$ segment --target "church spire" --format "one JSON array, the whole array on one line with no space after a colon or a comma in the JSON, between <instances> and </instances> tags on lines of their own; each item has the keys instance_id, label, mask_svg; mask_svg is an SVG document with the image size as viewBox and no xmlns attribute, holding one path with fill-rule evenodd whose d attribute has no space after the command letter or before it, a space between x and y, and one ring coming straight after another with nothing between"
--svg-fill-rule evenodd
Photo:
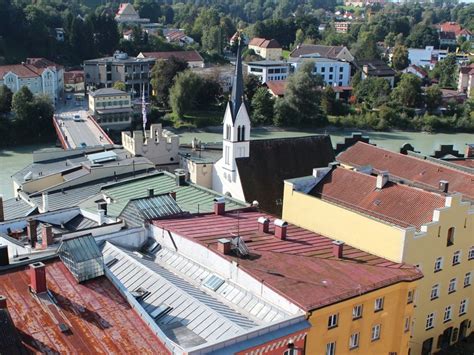
<instances>
[{"instance_id":1,"label":"church spire","mask_svg":"<svg viewBox=\"0 0 474 355\"><path fill-rule=\"evenodd\" d=\"M241 56L242 38L239 32L237 55L235 72L234 74L232 91L231 96L231 107L232 119L234 122L240 108L243 103L244 97L244 89L242 69L242 60Z\"/></svg>"}]
</instances>

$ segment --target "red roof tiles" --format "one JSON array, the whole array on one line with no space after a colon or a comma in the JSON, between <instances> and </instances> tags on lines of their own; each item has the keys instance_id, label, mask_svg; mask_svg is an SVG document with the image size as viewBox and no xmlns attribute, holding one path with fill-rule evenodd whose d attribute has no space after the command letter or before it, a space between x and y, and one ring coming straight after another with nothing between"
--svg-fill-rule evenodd
<instances>
[{"instance_id":1,"label":"red roof tiles","mask_svg":"<svg viewBox=\"0 0 474 355\"><path fill-rule=\"evenodd\" d=\"M44 58L27 58L26 62L21 64L7 65L0 66L0 79L3 80L4 76L9 72L15 73L18 77L23 78L32 78L41 75L46 68L51 67L59 68L60 66L51 61Z\"/></svg>"},{"instance_id":2,"label":"red roof tiles","mask_svg":"<svg viewBox=\"0 0 474 355\"><path fill-rule=\"evenodd\" d=\"M260 38L256 37L249 42L249 46L256 46L262 48L281 48L281 45L274 39L268 40L264 38Z\"/></svg>"},{"instance_id":3,"label":"red roof tiles","mask_svg":"<svg viewBox=\"0 0 474 355\"><path fill-rule=\"evenodd\" d=\"M287 85L287 81L285 80L282 80L278 81L267 81L266 84L269 90L276 96L284 96L286 89Z\"/></svg>"},{"instance_id":4,"label":"red roof tiles","mask_svg":"<svg viewBox=\"0 0 474 355\"><path fill-rule=\"evenodd\" d=\"M474 200L474 174L459 171L431 161L424 160L414 157L393 152L364 143L359 142L338 155L337 160L344 164L357 167L370 166L378 171L388 171L392 176L424 186L431 189L438 189L440 179L449 181L449 191L458 192L462 194L466 198Z\"/></svg>"},{"instance_id":5,"label":"red roof tiles","mask_svg":"<svg viewBox=\"0 0 474 355\"><path fill-rule=\"evenodd\" d=\"M293 225L289 225L286 240L280 240L274 237L273 216L251 211L231 212L222 215L206 214L166 220L154 221L154 225L158 226L201 244L216 252L218 239L238 235L242 237L250 251L250 258L244 259L230 255L222 256L228 259L237 261L241 268L280 294L306 310L313 310L367 292L399 282L415 280L423 275L413 267L389 261L349 246L345 245L342 259L337 259L332 252L332 240L323 236ZM257 218L264 216L271 220L269 234L258 234Z\"/></svg>"},{"instance_id":6,"label":"red roof tiles","mask_svg":"<svg viewBox=\"0 0 474 355\"><path fill-rule=\"evenodd\" d=\"M43 353L77 353L112 354L116 353L171 354L109 281L104 276L79 284L60 261L46 263L47 285L58 304L53 303L46 295L37 297L30 293L28 268L20 268L0 274L0 294L6 295L8 309L23 342L32 352ZM70 332L61 332L58 322L66 324L70 328Z\"/></svg>"},{"instance_id":7,"label":"red roof tiles","mask_svg":"<svg viewBox=\"0 0 474 355\"><path fill-rule=\"evenodd\" d=\"M416 188L389 182L381 189L376 188L376 177L363 173L343 168L337 168L332 171L311 191L311 195L357 210L384 221L404 227L415 227L419 230L422 225L432 220L434 210L445 206L445 196L429 192Z\"/></svg>"}]
</instances>

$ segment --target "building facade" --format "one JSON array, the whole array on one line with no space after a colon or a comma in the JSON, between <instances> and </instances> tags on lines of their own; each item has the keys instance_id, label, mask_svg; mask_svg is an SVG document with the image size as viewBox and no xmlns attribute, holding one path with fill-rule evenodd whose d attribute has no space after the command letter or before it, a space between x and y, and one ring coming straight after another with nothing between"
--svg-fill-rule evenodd
<instances>
[{"instance_id":1,"label":"building facade","mask_svg":"<svg viewBox=\"0 0 474 355\"><path fill-rule=\"evenodd\" d=\"M470 324L474 314L473 307L469 308L473 293L471 283L473 271L474 254L473 235L474 215L469 203L462 201L459 194L444 196L388 181L384 174L373 176L339 167L315 171L312 177L301 180L285 181L283 217L291 222L353 245L361 249L393 261L416 265L424 275L412 300L416 306L412 321L413 326L410 343L411 353L427 355L438 349L443 349L455 342L468 336L472 330ZM354 194L348 191L364 191L370 183L375 188L368 192L365 199L354 200Z\"/></svg>"},{"instance_id":2,"label":"building facade","mask_svg":"<svg viewBox=\"0 0 474 355\"><path fill-rule=\"evenodd\" d=\"M256 38L251 39L247 47L252 50L258 55L263 58L267 60L276 61L281 59L282 55L282 48L280 44L274 39L270 39L270 40L262 38L254 37Z\"/></svg>"},{"instance_id":3,"label":"building facade","mask_svg":"<svg viewBox=\"0 0 474 355\"><path fill-rule=\"evenodd\" d=\"M126 84L126 92L131 94L132 98L141 96L144 89L146 97L150 92L150 73L155 62L155 58L142 58L130 57L124 52L116 51L112 57L108 57L84 61L85 86L87 91L94 89L107 88L111 88L115 82L120 81Z\"/></svg>"},{"instance_id":4,"label":"building facade","mask_svg":"<svg viewBox=\"0 0 474 355\"><path fill-rule=\"evenodd\" d=\"M287 62L281 61L275 61L266 60L260 61L247 63L248 70L248 74L254 75L258 77L262 83L266 83L268 81L275 81L284 80L288 77L290 70L290 66Z\"/></svg>"},{"instance_id":5,"label":"building facade","mask_svg":"<svg viewBox=\"0 0 474 355\"><path fill-rule=\"evenodd\" d=\"M106 128L117 129L127 127L129 127L132 121L133 112L131 100L131 96L129 93L119 90L111 88L103 88L89 93L89 97L88 104L90 113L102 127Z\"/></svg>"},{"instance_id":6,"label":"building facade","mask_svg":"<svg viewBox=\"0 0 474 355\"><path fill-rule=\"evenodd\" d=\"M461 92L465 92L467 93L467 97L471 97L473 91L474 85L474 64L469 64L471 65L461 67L459 70L458 83L458 91Z\"/></svg>"},{"instance_id":7,"label":"building facade","mask_svg":"<svg viewBox=\"0 0 474 355\"><path fill-rule=\"evenodd\" d=\"M41 94L47 95L55 105L62 95L64 90L64 68L44 58L27 58L25 62L21 64L9 65L0 66L0 85L6 85L14 94L24 86L28 87L34 95Z\"/></svg>"},{"instance_id":8,"label":"building facade","mask_svg":"<svg viewBox=\"0 0 474 355\"><path fill-rule=\"evenodd\" d=\"M427 46L423 49L419 48L408 48L408 57L411 64L423 67L428 67L431 71L437 62L442 60L448 55L448 51L444 49L436 49L432 46Z\"/></svg>"},{"instance_id":9,"label":"building facade","mask_svg":"<svg viewBox=\"0 0 474 355\"><path fill-rule=\"evenodd\" d=\"M314 62L314 67L313 74L321 75L323 79L325 84L329 86L348 86L350 82L350 65L348 62L326 58L322 58L317 56L313 57L309 57L302 58L292 63L292 67L296 70L300 67L302 63L307 61Z\"/></svg>"}]
</instances>

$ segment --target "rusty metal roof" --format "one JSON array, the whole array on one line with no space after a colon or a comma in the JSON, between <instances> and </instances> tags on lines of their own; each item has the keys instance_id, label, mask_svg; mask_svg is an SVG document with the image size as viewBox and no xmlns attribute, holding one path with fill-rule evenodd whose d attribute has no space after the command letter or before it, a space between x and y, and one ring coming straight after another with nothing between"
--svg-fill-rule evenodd
<instances>
[{"instance_id":1,"label":"rusty metal roof","mask_svg":"<svg viewBox=\"0 0 474 355\"><path fill-rule=\"evenodd\" d=\"M114 354L123 353L158 354L171 354L157 337L135 312L107 278L100 277L79 285L63 264L57 259L46 264L47 285L52 298L45 293L35 297L28 289L29 281L28 268L22 267L0 275L0 293L7 297L8 309L24 345L33 352ZM70 330L62 332L58 324L65 324Z\"/></svg>"},{"instance_id":2,"label":"rusty metal roof","mask_svg":"<svg viewBox=\"0 0 474 355\"><path fill-rule=\"evenodd\" d=\"M252 211L233 211L220 216L212 214L199 215L156 221L154 224L205 246L217 253L217 243L220 238L233 236L237 234L241 236L250 252L250 258L240 258L230 255L222 256L230 260L235 260L241 268L305 310L312 310L399 282L410 281L421 278L422 274L410 265L395 263L346 245L344 247L343 257L339 259L332 254L333 240L323 236L290 224L286 240L280 240L274 237L274 216ZM258 234L257 219L263 216L271 220L268 234Z\"/></svg>"}]
</instances>

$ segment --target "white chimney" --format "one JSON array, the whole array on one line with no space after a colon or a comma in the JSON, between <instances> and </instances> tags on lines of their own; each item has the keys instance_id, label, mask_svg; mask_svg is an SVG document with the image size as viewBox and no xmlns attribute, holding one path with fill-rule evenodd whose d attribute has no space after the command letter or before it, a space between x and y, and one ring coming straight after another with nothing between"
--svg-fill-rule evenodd
<instances>
[{"instance_id":1,"label":"white chimney","mask_svg":"<svg viewBox=\"0 0 474 355\"><path fill-rule=\"evenodd\" d=\"M389 180L389 173L386 171L382 171L377 175L376 184L376 188L378 189L382 189Z\"/></svg>"},{"instance_id":2,"label":"white chimney","mask_svg":"<svg viewBox=\"0 0 474 355\"><path fill-rule=\"evenodd\" d=\"M49 205L48 192L43 192L42 195L43 213L48 212L49 208Z\"/></svg>"},{"instance_id":3,"label":"white chimney","mask_svg":"<svg viewBox=\"0 0 474 355\"><path fill-rule=\"evenodd\" d=\"M105 222L105 210L101 209L99 210L98 211L98 223L99 225L103 225Z\"/></svg>"}]
</instances>

